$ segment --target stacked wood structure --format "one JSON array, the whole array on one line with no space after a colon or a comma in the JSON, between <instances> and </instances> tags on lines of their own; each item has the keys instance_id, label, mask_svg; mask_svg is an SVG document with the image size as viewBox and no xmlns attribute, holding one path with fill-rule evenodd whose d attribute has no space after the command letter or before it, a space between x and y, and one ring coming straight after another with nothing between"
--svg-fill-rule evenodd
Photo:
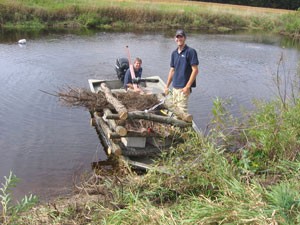
<instances>
[{"instance_id":1,"label":"stacked wood structure","mask_svg":"<svg viewBox=\"0 0 300 225\"><path fill-rule=\"evenodd\" d=\"M166 101L166 97L162 94L164 89L164 82L157 76L151 78L149 83L146 78L142 86L151 90L151 94L157 98L157 104L152 109L134 110L129 110L116 96L117 93L126 93L120 80L89 80L90 90L95 93L103 92L107 101L114 107L95 110L91 111L92 120L92 125L94 125L102 143L106 150L107 154L123 155L129 157L136 157L153 155L167 150L172 146L184 141L184 133L185 129L192 126L196 128L191 115L174 108ZM157 81L153 83L153 79Z\"/></svg>"}]
</instances>

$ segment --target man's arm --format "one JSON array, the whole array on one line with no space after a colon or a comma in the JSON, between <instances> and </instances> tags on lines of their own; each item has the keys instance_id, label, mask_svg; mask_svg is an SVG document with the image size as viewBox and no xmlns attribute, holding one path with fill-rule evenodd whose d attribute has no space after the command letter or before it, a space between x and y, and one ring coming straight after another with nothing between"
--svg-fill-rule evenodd
<instances>
[{"instance_id":1,"label":"man's arm","mask_svg":"<svg viewBox=\"0 0 300 225\"><path fill-rule=\"evenodd\" d=\"M165 88L165 94L168 94L170 85L171 85L173 78L174 73L175 71L174 67L171 67L169 72L167 82Z\"/></svg>"},{"instance_id":2,"label":"man's arm","mask_svg":"<svg viewBox=\"0 0 300 225\"><path fill-rule=\"evenodd\" d=\"M133 88L131 81L131 77L130 70L128 69L125 74L124 81L124 88L127 89L130 85L131 87L129 88Z\"/></svg>"},{"instance_id":3,"label":"man's arm","mask_svg":"<svg viewBox=\"0 0 300 225\"><path fill-rule=\"evenodd\" d=\"M185 95L189 95L190 93L190 89L197 76L199 72L198 65L192 65L192 70L191 75L189 79L189 80L186 85L182 90L182 91Z\"/></svg>"}]
</instances>

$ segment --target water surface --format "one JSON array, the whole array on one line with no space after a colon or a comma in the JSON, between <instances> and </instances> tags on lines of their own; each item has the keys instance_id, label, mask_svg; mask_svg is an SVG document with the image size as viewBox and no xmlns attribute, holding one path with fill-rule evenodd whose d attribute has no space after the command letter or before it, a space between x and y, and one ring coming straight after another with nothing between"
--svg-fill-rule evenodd
<instances>
[{"instance_id":1,"label":"water surface","mask_svg":"<svg viewBox=\"0 0 300 225\"><path fill-rule=\"evenodd\" d=\"M129 46L131 57L141 57L143 61L143 76L159 75L165 82L167 78L171 51L175 49L176 45L171 35L162 33L110 33L100 32L87 35L61 34L52 34L32 36L25 36L28 43L24 46L19 46L16 41L24 36L16 35L7 37L3 32L0 36L0 84L0 182L12 170L22 181L15 191L16 196L22 196L30 192L39 195L44 199L63 193L69 192L75 177L85 171L90 170L92 161L102 160L106 158L94 128L89 125L90 113L82 108L67 108L61 105L56 97L45 93L40 90L54 93L66 86L88 88L88 79L115 79L114 63L117 57L126 57L126 46ZM291 47L279 37L256 35L227 35L189 34L187 44L195 48L198 52L200 64L200 73L197 79L197 87L193 92L190 101L190 110L198 126L204 130L210 119L213 99L217 97L231 99L233 105L232 109L233 113L238 113L240 105L251 108L252 98L270 99L275 95L272 77L276 72L279 57L283 54L285 61L285 73L296 74L299 57L299 52L296 47Z\"/></svg>"}]
</instances>

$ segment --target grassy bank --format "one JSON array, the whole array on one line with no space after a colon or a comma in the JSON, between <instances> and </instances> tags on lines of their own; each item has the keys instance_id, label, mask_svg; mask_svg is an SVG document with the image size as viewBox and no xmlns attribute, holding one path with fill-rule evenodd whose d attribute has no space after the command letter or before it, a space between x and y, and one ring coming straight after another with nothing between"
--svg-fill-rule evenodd
<instances>
[{"instance_id":1,"label":"grassy bank","mask_svg":"<svg viewBox=\"0 0 300 225\"><path fill-rule=\"evenodd\" d=\"M78 189L79 194L67 199L57 200L44 206L35 208L28 214L19 216L15 224L162 224L260 224L300 224L300 187L299 122L300 104L298 99L296 103L283 106L281 101L276 101L266 104L258 104L255 112L242 123L238 122L226 112L221 101L215 100L215 117L212 122L213 127L210 134L206 136L200 135L190 132L187 143L171 150L170 154L164 156L156 165L165 165L166 170L162 173L155 171L150 171L147 175L137 176L126 170L126 166L120 166L120 170L110 173L100 170L84 181Z\"/></svg>"},{"instance_id":2,"label":"grassy bank","mask_svg":"<svg viewBox=\"0 0 300 225\"><path fill-rule=\"evenodd\" d=\"M4 0L0 0L0 24L2 28L39 29L46 29L50 27L58 27L98 29L120 30L127 29L164 29L176 27L184 27L188 29L207 31L216 31L223 32L235 30L244 30L257 29L270 32L280 33L294 37L298 37L300 29L300 17L299 12L295 12L284 10L260 8L197 2L181 1L144 1L126 0L122 1L114 0L109 1L83 0L56 0L52 1L48 0L16 0L12 1Z\"/></svg>"}]
</instances>

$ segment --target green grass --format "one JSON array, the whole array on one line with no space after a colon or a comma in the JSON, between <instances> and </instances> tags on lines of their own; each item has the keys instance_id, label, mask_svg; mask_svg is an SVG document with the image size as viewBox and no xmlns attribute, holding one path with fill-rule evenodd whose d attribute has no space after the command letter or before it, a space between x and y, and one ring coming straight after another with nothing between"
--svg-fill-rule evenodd
<instances>
[{"instance_id":1,"label":"green grass","mask_svg":"<svg viewBox=\"0 0 300 225\"><path fill-rule=\"evenodd\" d=\"M300 195L299 191L300 165L298 148L291 149L298 156L292 158L281 152L275 152L271 156L267 154L262 157L260 165L268 164L267 169L265 166L251 167L252 159L257 154L255 149L246 150L246 146L234 151L228 151L227 147L230 141L222 142L225 136L230 136L224 133L225 123L221 126L218 126L207 136L197 134L192 131L188 131L187 142L172 150L158 161L156 165L163 165L167 170L162 173L152 170L143 176L138 176L128 170L120 163L121 170L110 173L106 171L97 171L83 183L80 196L78 201L64 201L62 205L59 199L55 202L55 206L41 206L33 213L27 214L19 218L23 223L30 224L70 224L76 220L76 224L185 224L293 224L300 224ZM249 147L260 143L254 141L256 135L252 136L248 129L253 127L252 122L247 124L248 116L241 127L226 127L245 131L235 133L236 138L247 134ZM257 119L255 127L269 124L265 121L257 118L262 112L254 111L249 120ZM299 106L295 105L296 109L292 105L282 113L299 114ZM221 117L229 115L220 107L218 102L215 116L220 111ZM265 129L264 134L273 133L272 129ZM273 110L266 112L266 118L270 112L274 118ZM269 151L268 148L261 147L260 151ZM244 156L239 157L244 151L248 151ZM282 146L292 144L285 142ZM211 122L217 121L223 123L218 119ZM264 106L269 108L268 103Z\"/></svg>"},{"instance_id":2,"label":"green grass","mask_svg":"<svg viewBox=\"0 0 300 225\"><path fill-rule=\"evenodd\" d=\"M16 204L13 204L13 188L15 187L19 180L11 171L8 177L4 177L5 181L6 182L1 184L0 193L0 204L2 212L1 213L0 219L0 223L4 225L14 224L18 223L16 221L20 218L20 214L23 212L28 210L37 204L38 200L38 198L34 195L30 194L28 197L26 194L22 200Z\"/></svg>"},{"instance_id":3,"label":"green grass","mask_svg":"<svg viewBox=\"0 0 300 225\"><path fill-rule=\"evenodd\" d=\"M112 30L117 29L145 29L178 27L182 27L199 30L211 30L225 32L234 30L251 29L258 29L270 32L281 33L290 36L298 37L300 24L298 22L300 15L296 12L284 10L276 10L248 7L204 3L198 2L172 1L172 3L165 1L142 1L126 0L122 1L114 0L109 1L83 0L58 0L54 1L44 0L18 0L12 1L0 0L0 23L1 27L17 28L35 27L39 28L58 27L71 27L95 29L108 29Z\"/></svg>"}]
</instances>

